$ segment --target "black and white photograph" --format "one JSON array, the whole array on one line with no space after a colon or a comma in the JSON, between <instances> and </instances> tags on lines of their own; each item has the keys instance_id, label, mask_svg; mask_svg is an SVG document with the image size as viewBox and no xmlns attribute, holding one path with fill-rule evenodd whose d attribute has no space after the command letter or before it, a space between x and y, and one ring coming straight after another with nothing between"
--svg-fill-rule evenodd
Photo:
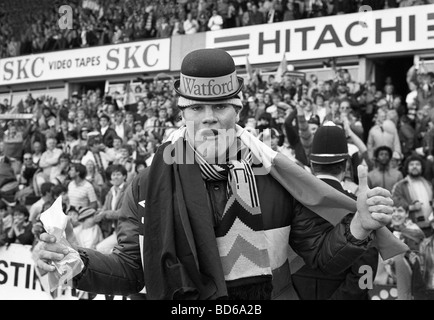
<instances>
[{"instance_id":1,"label":"black and white photograph","mask_svg":"<svg viewBox=\"0 0 434 320\"><path fill-rule=\"evenodd\" d=\"M153 317L186 319L231 317L268 318L277 313L290 315L297 303L283 301L372 300L434 300L434 0L0 0L0 300L24 300L115 301L162 300L166 303L140 302Z\"/></svg>"}]
</instances>

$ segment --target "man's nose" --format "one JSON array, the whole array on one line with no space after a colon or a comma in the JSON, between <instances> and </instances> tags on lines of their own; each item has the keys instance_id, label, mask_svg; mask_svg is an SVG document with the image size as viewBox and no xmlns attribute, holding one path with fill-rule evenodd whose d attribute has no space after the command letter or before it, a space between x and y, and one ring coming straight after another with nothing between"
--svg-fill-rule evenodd
<instances>
[{"instance_id":1,"label":"man's nose","mask_svg":"<svg viewBox=\"0 0 434 320\"><path fill-rule=\"evenodd\" d=\"M217 119L214 113L214 110L212 106L209 105L204 108L204 111L202 123L207 124L213 124L217 122Z\"/></svg>"}]
</instances>

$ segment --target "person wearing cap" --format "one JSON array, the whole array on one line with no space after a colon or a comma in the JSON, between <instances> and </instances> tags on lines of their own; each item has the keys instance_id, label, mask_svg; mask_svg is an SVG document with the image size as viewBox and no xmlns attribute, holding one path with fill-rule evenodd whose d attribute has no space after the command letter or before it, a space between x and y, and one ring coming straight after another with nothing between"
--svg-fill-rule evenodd
<instances>
[{"instance_id":1,"label":"person wearing cap","mask_svg":"<svg viewBox=\"0 0 434 320\"><path fill-rule=\"evenodd\" d=\"M125 295L146 291L146 299L286 299L295 298L289 279L288 244L310 265L325 271L339 273L347 268L366 251L373 239L373 230L386 256L402 253L403 245L384 226L390 222L391 200L388 191L380 189L368 189L366 182L366 170L360 166L361 193L357 203L304 170L284 156L274 151L236 124L242 104L239 94L243 88L243 79L238 77L232 57L222 49L200 49L188 53L182 61L180 79L173 84L178 96L178 105L186 125L178 129L157 150L151 165L136 177L127 187L118 228L118 244L109 256L89 249L77 248L86 268L72 280L75 288L86 291ZM35 250L36 264L41 271L55 272L47 262L62 259L64 247L47 234L42 234L40 238L42 245ZM324 224L320 214L334 222L335 227ZM378 200L378 210L372 207L373 197ZM377 211L371 215L370 210Z\"/></svg>"},{"instance_id":2,"label":"person wearing cap","mask_svg":"<svg viewBox=\"0 0 434 320\"><path fill-rule=\"evenodd\" d=\"M81 207L78 211L78 219L79 225L74 228L73 230L79 245L82 247L87 248L96 249L96 247L104 238L100 227L95 220L95 216L97 212L94 208L90 207Z\"/></svg>"},{"instance_id":3,"label":"person wearing cap","mask_svg":"<svg viewBox=\"0 0 434 320\"><path fill-rule=\"evenodd\" d=\"M359 272L360 266L370 266L375 276L378 263L378 252L375 248L371 247L348 268L344 271L338 274L330 274L306 265L303 266L292 275L293 282L300 299L305 300L369 300L368 289L360 289L359 282L361 275ZM312 173L327 184L351 198L357 199L354 194L344 189L342 185L346 169L346 163L349 159L348 146L345 131L338 126L332 125L324 125L317 130L314 136L310 158Z\"/></svg>"},{"instance_id":4,"label":"person wearing cap","mask_svg":"<svg viewBox=\"0 0 434 320\"><path fill-rule=\"evenodd\" d=\"M411 220L415 223L425 232L426 236L430 236L433 232L428 221L429 216L433 210L432 206L433 194L433 188L432 183L424 178L425 162L423 158L417 154L413 154L406 159L404 166L406 173L404 178L399 181L393 186L392 193L392 198L395 204L404 204L408 206Z\"/></svg>"}]
</instances>

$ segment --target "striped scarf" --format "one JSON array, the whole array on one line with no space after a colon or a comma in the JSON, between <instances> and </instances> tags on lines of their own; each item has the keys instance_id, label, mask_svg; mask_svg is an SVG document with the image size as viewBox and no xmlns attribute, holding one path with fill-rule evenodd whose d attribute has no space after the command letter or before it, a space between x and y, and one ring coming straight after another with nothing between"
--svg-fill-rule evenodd
<instances>
[{"instance_id":1,"label":"striped scarf","mask_svg":"<svg viewBox=\"0 0 434 320\"><path fill-rule=\"evenodd\" d=\"M268 252L268 244L265 235L256 182L252 168L252 152L246 148L242 149L240 140L238 140L238 160L228 160L227 164L210 164L195 151L195 158L199 165L202 177L206 181L218 181L227 180L227 203L215 231L218 249L222 264L225 280L229 286L238 286L246 278L254 278L254 282L258 282L258 277L263 277L265 281L271 282L272 274Z\"/></svg>"}]
</instances>

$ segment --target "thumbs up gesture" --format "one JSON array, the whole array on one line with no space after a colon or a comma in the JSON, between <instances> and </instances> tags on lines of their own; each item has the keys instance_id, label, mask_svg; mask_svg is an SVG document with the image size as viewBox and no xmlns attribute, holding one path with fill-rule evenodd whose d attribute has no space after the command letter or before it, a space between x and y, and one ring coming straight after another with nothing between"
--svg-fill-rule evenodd
<instances>
[{"instance_id":1,"label":"thumbs up gesture","mask_svg":"<svg viewBox=\"0 0 434 320\"><path fill-rule=\"evenodd\" d=\"M361 240L365 239L371 232L389 224L391 220L393 201L391 197L391 193L386 189L378 187L371 189L369 188L367 180L367 167L362 165L358 165L359 193L357 199L357 211L351 223L350 230L353 236L358 239Z\"/></svg>"}]
</instances>

